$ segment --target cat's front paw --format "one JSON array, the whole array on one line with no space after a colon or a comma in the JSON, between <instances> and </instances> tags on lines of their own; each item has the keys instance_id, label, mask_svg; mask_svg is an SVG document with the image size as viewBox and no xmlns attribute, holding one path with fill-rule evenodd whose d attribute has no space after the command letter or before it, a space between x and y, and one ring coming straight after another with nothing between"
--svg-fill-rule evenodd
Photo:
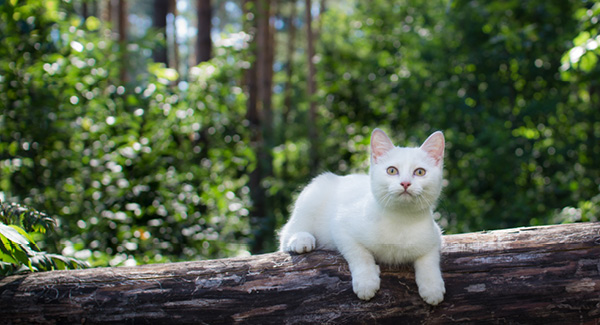
<instances>
[{"instance_id":1,"label":"cat's front paw","mask_svg":"<svg viewBox=\"0 0 600 325\"><path fill-rule=\"evenodd\" d=\"M369 300L374 297L376 293L380 287L379 267L375 266L372 270L365 270L352 275L352 279L353 291L360 299L365 300Z\"/></svg>"},{"instance_id":2,"label":"cat's front paw","mask_svg":"<svg viewBox=\"0 0 600 325\"><path fill-rule=\"evenodd\" d=\"M431 305L437 305L443 301L445 292L446 292L443 280L439 279L441 280L436 281L432 281L432 283L425 284L419 285L419 293L423 300L427 303Z\"/></svg>"},{"instance_id":3,"label":"cat's front paw","mask_svg":"<svg viewBox=\"0 0 600 325\"><path fill-rule=\"evenodd\" d=\"M298 254L307 253L315 249L316 245L316 241L315 237L311 234L307 232L300 232L292 235L290 239L288 244L287 251L298 253Z\"/></svg>"}]
</instances>

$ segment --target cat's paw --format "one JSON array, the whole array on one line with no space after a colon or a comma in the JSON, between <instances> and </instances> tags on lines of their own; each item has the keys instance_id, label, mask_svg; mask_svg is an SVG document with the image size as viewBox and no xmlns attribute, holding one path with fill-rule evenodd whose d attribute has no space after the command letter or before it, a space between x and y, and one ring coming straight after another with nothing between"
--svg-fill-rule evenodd
<instances>
[{"instance_id":1,"label":"cat's paw","mask_svg":"<svg viewBox=\"0 0 600 325\"><path fill-rule=\"evenodd\" d=\"M365 270L352 275L352 284L354 293L362 300L369 300L374 297L376 293L380 287L379 267L375 266L372 270Z\"/></svg>"},{"instance_id":2,"label":"cat's paw","mask_svg":"<svg viewBox=\"0 0 600 325\"><path fill-rule=\"evenodd\" d=\"M300 232L292 235L290 239L288 244L287 251L294 252L299 254L306 253L310 252L315 249L316 245L316 241L315 237L311 234L307 232Z\"/></svg>"},{"instance_id":3,"label":"cat's paw","mask_svg":"<svg viewBox=\"0 0 600 325\"><path fill-rule=\"evenodd\" d=\"M423 300L427 303L431 305L437 305L443 301L445 292L446 292L443 280L439 279L441 280L435 281L430 282L432 283L423 284L419 286L419 293Z\"/></svg>"}]
</instances>

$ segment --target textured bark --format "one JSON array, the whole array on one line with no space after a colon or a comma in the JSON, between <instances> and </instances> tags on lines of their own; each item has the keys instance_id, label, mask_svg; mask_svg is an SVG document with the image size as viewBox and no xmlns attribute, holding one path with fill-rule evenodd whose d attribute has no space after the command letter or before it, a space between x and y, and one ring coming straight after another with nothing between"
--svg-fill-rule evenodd
<instances>
[{"instance_id":1,"label":"textured bark","mask_svg":"<svg viewBox=\"0 0 600 325\"><path fill-rule=\"evenodd\" d=\"M447 290L444 302L434 308L425 304L418 294L411 267L382 267L381 289L370 302L360 301L353 292L347 264L338 254L322 251L301 255L276 253L240 258L132 267L61 271L6 277L0 281L0 318L6 323L161 323L207 323L212 324L238 322L268 324L297 323L384 323L398 324L457 322L461 323L570 324L598 324L600 317L600 223L577 224L528 228L445 236L442 260L442 268Z\"/></svg>"}]
</instances>

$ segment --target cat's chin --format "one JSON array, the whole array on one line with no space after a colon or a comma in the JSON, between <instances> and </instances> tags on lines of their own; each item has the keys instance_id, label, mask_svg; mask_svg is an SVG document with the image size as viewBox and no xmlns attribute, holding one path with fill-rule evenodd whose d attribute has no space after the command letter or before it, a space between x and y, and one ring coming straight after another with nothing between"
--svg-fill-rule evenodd
<instances>
[{"instance_id":1,"label":"cat's chin","mask_svg":"<svg viewBox=\"0 0 600 325\"><path fill-rule=\"evenodd\" d=\"M414 194L405 192L401 194L397 194L394 200L389 202L385 208L390 209L398 209L406 211L411 211L415 212L422 211L429 211L431 208L431 206L427 204L425 199Z\"/></svg>"},{"instance_id":2,"label":"cat's chin","mask_svg":"<svg viewBox=\"0 0 600 325\"><path fill-rule=\"evenodd\" d=\"M403 203L409 202L413 202L415 199L415 198L413 194L406 192L404 192L397 195L397 201Z\"/></svg>"},{"instance_id":3,"label":"cat's chin","mask_svg":"<svg viewBox=\"0 0 600 325\"><path fill-rule=\"evenodd\" d=\"M408 193L409 192L404 192L400 194L399 193L398 198L401 200L407 201L411 201L414 200L415 197L414 194Z\"/></svg>"}]
</instances>

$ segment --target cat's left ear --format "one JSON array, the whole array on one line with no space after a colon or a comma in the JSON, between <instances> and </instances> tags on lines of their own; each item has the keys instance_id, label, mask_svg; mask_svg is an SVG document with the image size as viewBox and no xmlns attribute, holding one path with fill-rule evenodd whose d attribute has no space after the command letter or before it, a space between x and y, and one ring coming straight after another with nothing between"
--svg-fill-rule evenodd
<instances>
[{"instance_id":1,"label":"cat's left ear","mask_svg":"<svg viewBox=\"0 0 600 325\"><path fill-rule=\"evenodd\" d=\"M443 133L440 131L436 131L427 138L420 148L428 153L430 157L434 159L438 166L443 160L444 155L445 141Z\"/></svg>"}]
</instances>

